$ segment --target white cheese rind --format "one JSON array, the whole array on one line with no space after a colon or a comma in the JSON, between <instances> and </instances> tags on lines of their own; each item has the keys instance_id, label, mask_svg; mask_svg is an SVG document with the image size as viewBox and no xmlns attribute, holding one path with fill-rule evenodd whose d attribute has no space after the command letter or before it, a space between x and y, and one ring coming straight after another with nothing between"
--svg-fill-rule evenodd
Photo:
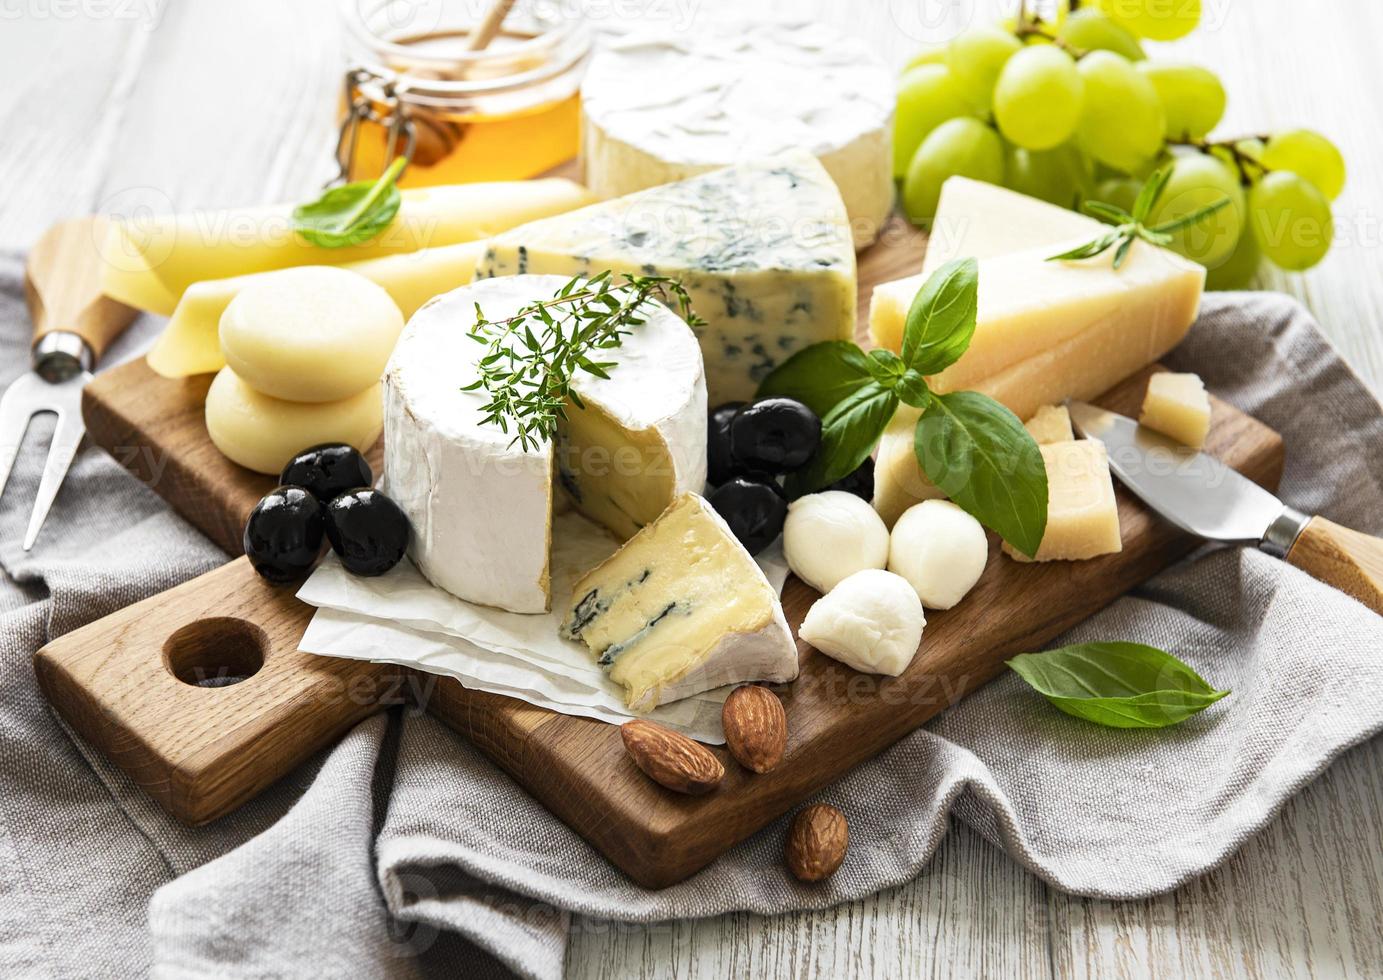
<instances>
[{"instance_id":1,"label":"white cheese rind","mask_svg":"<svg viewBox=\"0 0 1383 980\"><path fill-rule=\"evenodd\" d=\"M720 170L525 225L493 238L476 269L476 279L536 272L588 276L607 270L617 274L673 276L681 281L705 325L698 328L711 404L751 399L763 378L792 354L817 342L853 338L857 300L855 259L839 194L818 162L801 150Z\"/></svg>"},{"instance_id":2,"label":"white cheese rind","mask_svg":"<svg viewBox=\"0 0 1383 980\"><path fill-rule=\"evenodd\" d=\"M885 67L866 45L817 22L761 18L730 20L679 33L637 32L610 43L594 58L582 86L583 123L582 154L587 184L598 196L612 197L679 180L716 168L803 147L822 161L844 198L857 248L873 242L892 209L891 138L895 83Z\"/></svg>"},{"instance_id":3,"label":"white cheese rind","mask_svg":"<svg viewBox=\"0 0 1383 980\"><path fill-rule=\"evenodd\" d=\"M476 304L492 320L510 316L534 300L549 298L567 281L559 277L524 276L476 283L440 296L419 310L404 329L385 376L385 487L411 520L414 532L410 554L430 581L463 599L523 613L545 612L550 606L549 554L557 459L552 445L524 448L512 443L513 434L483 420L484 392L461 390L478 377L477 361L487 349L467 336L476 322ZM582 399L629 429L655 432L668 447L672 472L670 496L704 485L706 397L698 347L687 325L669 310L651 303L644 324L632 330L619 349L602 352L602 359L617 362L607 380L580 373L573 384Z\"/></svg>"}]
</instances>

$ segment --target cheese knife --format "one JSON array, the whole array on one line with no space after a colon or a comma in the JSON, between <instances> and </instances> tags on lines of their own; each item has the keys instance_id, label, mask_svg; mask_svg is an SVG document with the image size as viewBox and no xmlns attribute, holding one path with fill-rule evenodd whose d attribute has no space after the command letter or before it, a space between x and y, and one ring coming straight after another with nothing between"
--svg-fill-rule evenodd
<instances>
[{"instance_id":1,"label":"cheese knife","mask_svg":"<svg viewBox=\"0 0 1383 980\"><path fill-rule=\"evenodd\" d=\"M1067 403L1073 425L1079 435L1105 444L1112 474L1152 510L1184 531L1208 540L1255 545L1360 601L1375 612L1383 616L1383 540L1295 510L1263 488L1206 453L1197 452L1141 425L1132 419L1079 401Z\"/></svg>"}]
</instances>

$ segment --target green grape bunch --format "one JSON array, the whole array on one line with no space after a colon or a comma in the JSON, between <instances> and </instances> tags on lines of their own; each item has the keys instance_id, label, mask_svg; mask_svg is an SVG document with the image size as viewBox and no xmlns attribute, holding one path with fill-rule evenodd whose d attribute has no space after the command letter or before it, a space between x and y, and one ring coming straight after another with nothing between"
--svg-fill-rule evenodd
<instances>
[{"instance_id":1,"label":"green grape bunch","mask_svg":"<svg viewBox=\"0 0 1383 980\"><path fill-rule=\"evenodd\" d=\"M1032 12L1029 0L1015 0L1016 15L995 25L974 26L946 44L922 50L905 65L899 81L895 119L893 168L904 211L914 223L927 227L934 217L943 181L957 175L990 182L1077 211L1090 199L1129 209L1143 181L1156 170L1170 173L1150 221L1162 226L1226 200L1208 219L1179 226L1168 247L1206 266L1209 288L1240 288L1254 281L1262 258L1285 270L1307 270L1326 256L1334 234L1331 205L1345 187L1344 156L1325 136L1305 128L1233 138L1212 137L1225 112L1228 96L1217 74L1194 63L1149 57L1144 43L1179 40L1199 24L1202 0L1059 0L1046 18Z\"/></svg>"}]
</instances>

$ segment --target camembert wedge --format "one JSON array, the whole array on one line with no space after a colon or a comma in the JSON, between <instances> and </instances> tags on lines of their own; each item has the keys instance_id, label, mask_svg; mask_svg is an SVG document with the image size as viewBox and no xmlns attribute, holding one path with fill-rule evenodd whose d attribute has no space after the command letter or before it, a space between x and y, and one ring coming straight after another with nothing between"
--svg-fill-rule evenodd
<instances>
[{"instance_id":1,"label":"camembert wedge","mask_svg":"<svg viewBox=\"0 0 1383 980\"><path fill-rule=\"evenodd\" d=\"M707 502L693 492L680 496L657 520L632 537L617 553L577 581L562 631L565 637L584 643L613 680L625 688L628 705L637 712L723 685L759 680L782 683L798 676L797 650L777 595L757 564Z\"/></svg>"},{"instance_id":2,"label":"camembert wedge","mask_svg":"<svg viewBox=\"0 0 1383 980\"><path fill-rule=\"evenodd\" d=\"M680 278L705 326L698 328L712 404L752 398L762 378L799 349L824 341L853 337L856 301L856 263L844 206L834 183L818 161L805 151L795 151L765 160L726 168L531 223L495 237L477 267L476 279L527 273L593 275L608 269L617 274L662 275Z\"/></svg>"},{"instance_id":3,"label":"camembert wedge","mask_svg":"<svg viewBox=\"0 0 1383 980\"><path fill-rule=\"evenodd\" d=\"M550 608L549 556L553 509L562 494L573 506L624 540L652 521L681 493L705 486L706 396L699 349L690 328L673 312L650 301L644 323L632 328L619 347L600 353L614 363L606 379L578 371L571 381L585 408L569 404L554 443L523 449L509 432L484 419L485 392L462 390L479 376L478 362L488 348L470 338L478 306L491 322L512 316L534 301L551 298L567 280L561 277L519 276L472 284L434 299L412 316L394 351L384 379L385 487L413 523L410 555L429 581L465 600L523 613L541 613Z\"/></svg>"}]
</instances>

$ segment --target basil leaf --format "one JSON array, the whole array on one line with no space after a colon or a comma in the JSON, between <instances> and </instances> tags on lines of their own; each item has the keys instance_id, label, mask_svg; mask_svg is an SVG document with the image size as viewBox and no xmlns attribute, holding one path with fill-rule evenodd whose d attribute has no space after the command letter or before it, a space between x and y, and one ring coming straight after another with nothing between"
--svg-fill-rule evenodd
<instances>
[{"instance_id":1,"label":"basil leaf","mask_svg":"<svg viewBox=\"0 0 1383 980\"><path fill-rule=\"evenodd\" d=\"M1176 724L1226 696L1230 691L1216 690L1188 665L1156 647L1127 642L1105 642L1075 645L1040 653L1022 654L1007 662L1010 667L1062 712L1112 728L1161 728Z\"/></svg>"},{"instance_id":2,"label":"basil leaf","mask_svg":"<svg viewBox=\"0 0 1383 980\"><path fill-rule=\"evenodd\" d=\"M1036 554L1046 528L1048 492L1045 464L1036 442L1013 413L994 400L976 392L962 391L932 396L914 431L914 450L923 471L934 484L953 501L1028 557Z\"/></svg>"},{"instance_id":3,"label":"basil leaf","mask_svg":"<svg viewBox=\"0 0 1383 980\"><path fill-rule=\"evenodd\" d=\"M894 389L901 401L913 407L920 408L925 408L931 398L931 393L924 377L914 370L909 370L894 384Z\"/></svg>"},{"instance_id":4,"label":"basil leaf","mask_svg":"<svg viewBox=\"0 0 1383 980\"><path fill-rule=\"evenodd\" d=\"M846 341L828 341L812 345L794 354L776 368L761 382L757 393L758 397L783 396L794 398L804 403L823 419L840 402L866 385L874 383L874 370L868 357L856 344Z\"/></svg>"},{"instance_id":5,"label":"basil leaf","mask_svg":"<svg viewBox=\"0 0 1383 980\"><path fill-rule=\"evenodd\" d=\"M867 352L868 363L875 379L886 387L892 387L905 373L907 369L902 360L892 351L882 348L875 348Z\"/></svg>"},{"instance_id":6,"label":"basil leaf","mask_svg":"<svg viewBox=\"0 0 1383 980\"><path fill-rule=\"evenodd\" d=\"M960 358L970 344L976 324L978 264L972 257L948 262L930 276L915 296L906 318L901 357L908 367L924 375L936 374Z\"/></svg>"},{"instance_id":7,"label":"basil leaf","mask_svg":"<svg viewBox=\"0 0 1383 980\"><path fill-rule=\"evenodd\" d=\"M318 200L296 207L292 214L295 231L308 242L323 248L338 248L362 244L382 232L395 219L401 203L401 195L394 183L406 162L403 158L397 158L377 181L360 181L329 189Z\"/></svg>"},{"instance_id":8,"label":"basil leaf","mask_svg":"<svg viewBox=\"0 0 1383 980\"><path fill-rule=\"evenodd\" d=\"M898 406L898 396L887 387L872 381L838 403L822 420L822 441L817 451L805 467L788 475L785 485L791 499L820 489L854 472L871 453Z\"/></svg>"}]
</instances>

